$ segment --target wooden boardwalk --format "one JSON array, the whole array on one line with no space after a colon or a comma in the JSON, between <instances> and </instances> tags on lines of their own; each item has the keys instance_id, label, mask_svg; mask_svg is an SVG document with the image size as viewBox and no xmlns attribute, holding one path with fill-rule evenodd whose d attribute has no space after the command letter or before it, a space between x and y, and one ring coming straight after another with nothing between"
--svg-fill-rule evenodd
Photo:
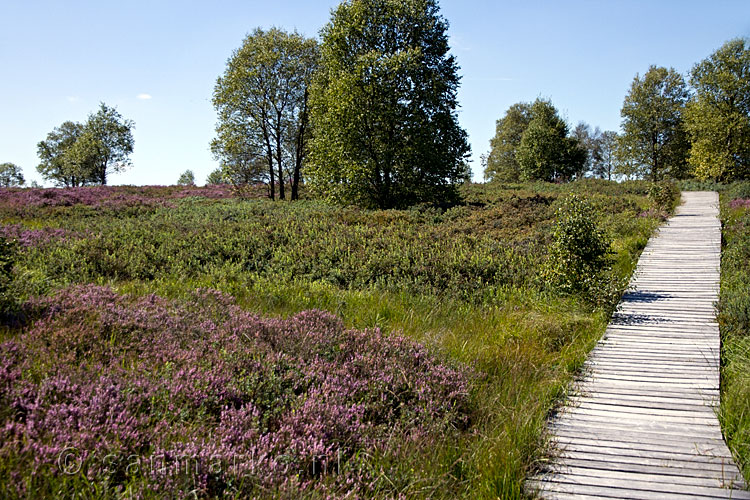
<instances>
[{"instance_id":1,"label":"wooden boardwalk","mask_svg":"<svg viewBox=\"0 0 750 500\"><path fill-rule=\"evenodd\" d=\"M721 233L718 217L718 195L712 192L686 192L676 213L649 242L642 254L632 284L634 288L625 294L602 339L590 355L583 378L578 382L576 394L549 424L556 453L547 472L528 481L527 486L543 498L567 499L606 498L631 499L722 498L750 499L750 495L725 443L715 413L719 398L719 372L720 338L713 304L718 299Z\"/></svg>"}]
</instances>

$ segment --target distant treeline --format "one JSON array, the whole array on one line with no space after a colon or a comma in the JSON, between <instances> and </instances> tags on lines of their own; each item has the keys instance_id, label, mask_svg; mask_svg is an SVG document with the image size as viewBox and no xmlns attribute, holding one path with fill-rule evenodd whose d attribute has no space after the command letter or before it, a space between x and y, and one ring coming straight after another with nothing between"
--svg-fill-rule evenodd
<instances>
[{"instance_id":1,"label":"distant treeline","mask_svg":"<svg viewBox=\"0 0 750 500\"><path fill-rule=\"evenodd\" d=\"M498 122L489 153L483 157L485 179L512 182L523 180L565 180L586 175L609 179L621 177L655 180L692 178L725 182L750 179L750 47L745 39L735 39L728 42L707 58L694 66L686 79L672 68L651 66L643 76L636 75L623 102L621 132L601 131L581 121L572 132L549 100L538 99L533 103L522 102L512 105Z\"/></svg>"}]
</instances>

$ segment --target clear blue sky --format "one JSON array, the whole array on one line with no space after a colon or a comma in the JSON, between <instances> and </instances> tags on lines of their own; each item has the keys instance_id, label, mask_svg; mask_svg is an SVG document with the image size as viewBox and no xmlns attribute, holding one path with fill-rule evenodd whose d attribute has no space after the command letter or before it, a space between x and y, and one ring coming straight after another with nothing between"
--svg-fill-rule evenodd
<instances>
[{"instance_id":1,"label":"clear blue sky","mask_svg":"<svg viewBox=\"0 0 750 500\"><path fill-rule=\"evenodd\" d=\"M276 26L316 37L338 0L212 1L67 1L2 0L0 16L0 161L20 164L27 179L41 181L37 172L36 144L64 120L82 121L103 101L136 123L132 170L109 177L110 184L173 184L184 169L193 169L200 184L215 166L207 145L213 136L216 116L210 101L215 80L223 72L226 60L253 28ZM750 1L627 0L511 1L441 0L442 15L449 21L452 50L461 66L460 121L469 134L474 160L472 165L475 179L482 179L478 156L488 150L495 122L512 103L549 97L572 126L582 120L605 129L618 130L622 100L634 76L647 70L650 64L670 66L684 73L730 38L750 36Z\"/></svg>"}]
</instances>

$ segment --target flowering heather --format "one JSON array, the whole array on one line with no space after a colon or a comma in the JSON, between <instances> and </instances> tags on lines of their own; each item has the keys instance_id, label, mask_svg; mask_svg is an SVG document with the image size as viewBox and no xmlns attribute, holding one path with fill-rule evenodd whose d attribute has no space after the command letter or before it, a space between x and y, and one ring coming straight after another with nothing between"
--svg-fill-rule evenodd
<instances>
[{"instance_id":1,"label":"flowering heather","mask_svg":"<svg viewBox=\"0 0 750 500\"><path fill-rule=\"evenodd\" d=\"M79 233L73 232L60 228L27 229L22 224L9 224L5 225L0 225L0 236L10 239L15 239L21 247L34 247L46 244L52 241L59 241L82 237Z\"/></svg>"},{"instance_id":2,"label":"flowering heather","mask_svg":"<svg viewBox=\"0 0 750 500\"><path fill-rule=\"evenodd\" d=\"M404 449L455 433L469 424L468 375L440 363L423 346L399 336L385 336L378 330L346 330L337 316L317 310L305 311L287 319L268 319L243 311L228 295L202 288L180 303L151 295L139 298L118 295L108 288L91 285L66 288L53 297L31 299L24 307L29 326L0 345L0 496L32 496L57 481L75 477L100 490L180 498L193 491L201 496L298 496L307 492L332 497L367 494L378 477L363 457L374 452L397 455Z\"/></svg>"},{"instance_id":3,"label":"flowering heather","mask_svg":"<svg viewBox=\"0 0 750 500\"><path fill-rule=\"evenodd\" d=\"M28 189L14 188L0 189L0 207L13 210L17 213L24 213L30 209L41 207L65 207L79 205L105 209L119 209L129 207L141 207L170 206L169 200L190 197L201 197L213 199L229 198L233 196L230 186L218 185L212 185L204 187L186 186L147 186L143 187L125 186L95 186L60 188L32 188Z\"/></svg>"},{"instance_id":4,"label":"flowering heather","mask_svg":"<svg viewBox=\"0 0 750 500\"><path fill-rule=\"evenodd\" d=\"M750 199L735 199L729 202L729 208L732 209L741 208L746 208L750 207Z\"/></svg>"}]
</instances>

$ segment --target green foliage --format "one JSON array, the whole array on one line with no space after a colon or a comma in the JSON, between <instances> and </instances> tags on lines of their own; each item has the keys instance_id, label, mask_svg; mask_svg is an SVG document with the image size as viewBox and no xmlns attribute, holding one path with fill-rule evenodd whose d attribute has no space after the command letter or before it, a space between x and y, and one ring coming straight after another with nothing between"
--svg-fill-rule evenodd
<instances>
[{"instance_id":1,"label":"green foliage","mask_svg":"<svg viewBox=\"0 0 750 500\"><path fill-rule=\"evenodd\" d=\"M630 163L627 173L636 175L651 180L659 180L663 178L683 178L687 176L686 161L689 144L688 137L683 124L683 113L689 94L687 87L682 76L672 68L650 66L648 71L641 77L636 75L625 98L621 112L623 120L622 151L623 163Z\"/></svg>"},{"instance_id":2,"label":"green foliage","mask_svg":"<svg viewBox=\"0 0 750 500\"><path fill-rule=\"evenodd\" d=\"M674 208L680 196L680 191L676 183L668 179L652 183L649 189L648 196L649 198L657 209L667 212L671 212Z\"/></svg>"},{"instance_id":3,"label":"green foliage","mask_svg":"<svg viewBox=\"0 0 750 500\"><path fill-rule=\"evenodd\" d=\"M270 183L270 198L275 198L275 185L278 181L279 197L284 200L286 179L291 179L291 199L297 199L302 167L307 155L310 130L308 119L308 88L318 63L319 49L315 39L273 28L266 31L257 28L232 55L222 76L218 78L214 91L213 102L218 114L217 135L211 142L211 149L215 157L221 161L226 178L236 186L260 181Z\"/></svg>"},{"instance_id":4,"label":"green foliage","mask_svg":"<svg viewBox=\"0 0 750 500\"><path fill-rule=\"evenodd\" d=\"M37 146L37 153L41 161L37 168L38 172L46 179L51 181L60 186L79 186L88 184L92 182L90 172L86 172L70 155L70 151L83 132L83 124L66 121L49 133L44 141L39 142Z\"/></svg>"},{"instance_id":5,"label":"green foliage","mask_svg":"<svg viewBox=\"0 0 750 500\"><path fill-rule=\"evenodd\" d=\"M331 21L322 29L321 66L311 89L311 115L315 133L311 146L311 162L305 173L313 189L327 199L339 203L382 208L403 207L422 202L449 202L457 196L456 186L469 177L465 159L469 149L465 131L458 125L456 95L459 83L458 66L449 51L446 21L441 17L435 0L353 0L341 3L333 12Z\"/></svg>"},{"instance_id":6,"label":"green foliage","mask_svg":"<svg viewBox=\"0 0 750 500\"><path fill-rule=\"evenodd\" d=\"M72 187L93 184L105 185L109 174L122 171L130 166L129 156L132 152L134 143L132 132L134 124L131 120L125 120L116 110L101 103L98 111L89 115L87 121L83 124L67 121L48 134L46 139L37 144L38 155L41 161L37 169L42 176L60 186Z\"/></svg>"},{"instance_id":7,"label":"green foliage","mask_svg":"<svg viewBox=\"0 0 750 500\"><path fill-rule=\"evenodd\" d=\"M192 170L188 169L179 176L177 183L177 185L184 186L195 186L195 176Z\"/></svg>"},{"instance_id":8,"label":"green foliage","mask_svg":"<svg viewBox=\"0 0 750 500\"><path fill-rule=\"evenodd\" d=\"M542 274L547 284L562 294L579 295L594 303L611 303L613 297L607 285L607 278L605 274L611 266L611 241L597 223L597 218L590 204L577 195L571 195L558 210L556 214L556 221L552 234L553 242Z\"/></svg>"},{"instance_id":9,"label":"green foliage","mask_svg":"<svg viewBox=\"0 0 750 500\"><path fill-rule=\"evenodd\" d=\"M750 50L745 39L735 39L726 43L709 57L695 66L691 72L690 83L695 89L695 97L688 105L686 112L686 127L692 139L689 162L698 178L725 182L750 178Z\"/></svg>"},{"instance_id":10,"label":"green foliage","mask_svg":"<svg viewBox=\"0 0 750 500\"><path fill-rule=\"evenodd\" d=\"M74 152L79 146L84 150L77 154L86 161L78 161L82 165L90 165L92 176L98 184L105 185L109 174L123 171L131 166L129 155L133 152L134 142L132 134L135 122L123 118L117 110L102 103L96 113L90 114L84 126L84 132L74 146Z\"/></svg>"},{"instance_id":11,"label":"green foliage","mask_svg":"<svg viewBox=\"0 0 750 500\"><path fill-rule=\"evenodd\" d=\"M521 170L516 157L517 150L520 145L522 137L531 120L531 103L520 102L510 106L503 117L496 122L496 134L490 141L491 148L487 160L484 176L485 180L493 180L501 182L519 182L521 177Z\"/></svg>"},{"instance_id":12,"label":"green foliage","mask_svg":"<svg viewBox=\"0 0 750 500\"><path fill-rule=\"evenodd\" d=\"M15 310L17 305L15 295L13 291L14 272L14 268L17 250L15 243L0 236L0 317L4 317Z\"/></svg>"},{"instance_id":13,"label":"green foliage","mask_svg":"<svg viewBox=\"0 0 750 500\"><path fill-rule=\"evenodd\" d=\"M576 138L568 136L568 126L558 115L557 111L550 101L537 99L531 107L531 120L523 135L517 151L516 157L521 171L521 178L525 180L566 181L582 174L586 159L586 151Z\"/></svg>"},{"instance_id":14,"label":"green foliage","mask_svg":"<svg viewBox=\"0 0 750 500\"><path fill-rule=\"evenodd\" d=\"M228 182L223 173L222 168L218 168L210 172L206 179L206 185L216 185L227 184Z\"/></svg>"},{"instance_id":15,"label":"green foliage","mask_svg":"<svg viewBox=\"0 0 750 500\"><path fill-rule=\"evenodd\" d=\"M0 166L0 186L5 187L15 187L24 185L25 181L20 167L12 163L2 163Z\"/></svg>"}]
</instances>

